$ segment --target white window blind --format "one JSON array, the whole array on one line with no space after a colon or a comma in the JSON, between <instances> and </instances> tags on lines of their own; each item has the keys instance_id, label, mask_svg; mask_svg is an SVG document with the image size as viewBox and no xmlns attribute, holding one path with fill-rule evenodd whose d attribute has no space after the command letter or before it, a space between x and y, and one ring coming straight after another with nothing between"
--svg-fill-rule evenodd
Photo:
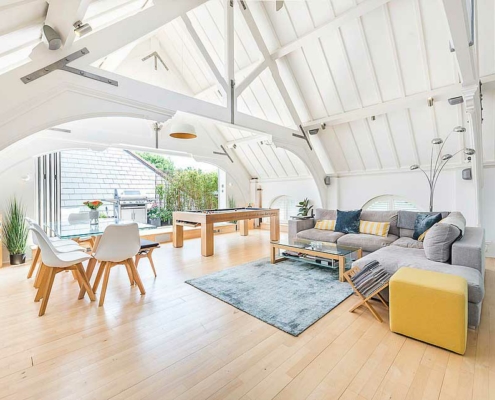
<instances>
[{"instance_id":1,"label":"white window blind","mask_svg":"<svg viewBox=\"0 0 495 400\"><path fill-rule=\"evenodd\" d=\"M296 205L296 201L291 197L283 195L278 197L271 202L270 208L280 209L280 223L287 223L290 218L290 216L294 216L298 214L298 209Z\"/></svg>"},{"instance_id":2,"label":"white window blind","mask_svg":"<svg viewBox=\"0 0 495 400\"><path fill-rule=\"evenodd\" d=\"M393 210L396 211L400 210L415 211L420 211L420 209L412 202L399 196L389 195L382 195L374 198L367 202L362 208L366 210L377 211L389 211Z\"/></svg>"}]
</instances>

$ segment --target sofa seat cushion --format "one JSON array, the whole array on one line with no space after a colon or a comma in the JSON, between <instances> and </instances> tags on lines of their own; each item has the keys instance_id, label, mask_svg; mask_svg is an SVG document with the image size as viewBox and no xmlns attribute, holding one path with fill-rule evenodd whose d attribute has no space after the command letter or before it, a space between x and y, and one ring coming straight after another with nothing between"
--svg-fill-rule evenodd
<instances>
[{"instance_id":1,"label":"sofa seat cushion","mask_svg":"<svg viewBox=\"0 0 495 400\"><path fill-rule=\"evenodd\" d=\"M296 237L299 239L303 239L317 241L329 242L333 243L337 242L337 239L345 235L344 233L326 230L311 228L313 229L304 230L297 233Z\"/></svg>"},{"instance_id":2,"label":"sofa seat cushion","mask_svg":"<svg viewBox=\"0 0 495 400\"><path fill-rule=\"evenodd\" d=\"M468 301L474 303L478 303L482 301L484 296L484 287L483 278L480 272L473 268L443 263L427 260L424 250L397 246L390 246L381 249L362 258L355 261L352 265L362 268L369 262L373 260L378 261L385 270L392 274L402 267L408 267L450 274L462 277L466 279L468 283Z\"/></svg>"},{"instance_id":3,"label":"sofa seat cushion","mask_svg":"<svg viewBox=\"0 0 495 400\"><path fill-rule=\"evenodd\" d=\"M423 242L421 242L417 240L412 239L412 237L401 237L390 245L395 246L397 246L406 248L410 248L423 249Z\"/></svg>"},{"instance_id":4,"label":"sofa seat cushion","mask_svg":"<svg viewBox=\"0 0 495 400\"><path fill-rule=\"evenodd\" d=\"M383 237L374 235L366 234L348 234L338 239L337 243L344 246L357 247L362 248L363 251L369 252L373 252L378 250L383 247L388 246L399 238L395 235L390 234L386 237Z\"/></svg>"}]
</instances>

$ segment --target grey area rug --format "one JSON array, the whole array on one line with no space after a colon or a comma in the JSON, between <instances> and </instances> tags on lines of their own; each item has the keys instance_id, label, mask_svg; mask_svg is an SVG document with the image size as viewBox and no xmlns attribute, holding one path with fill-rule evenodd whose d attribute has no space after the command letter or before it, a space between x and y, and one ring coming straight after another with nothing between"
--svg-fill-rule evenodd
<instances>
[{"instance_id":1,"label":"grey area rug","mask_svg":"<svg viewBox=\"0 0 495 400\"><path fill-rule=\"evenodd\" d=\"M270 263L270 259L262 259L234 267L185 282L251 315L292 335L297 336L325 315L353 293L352 289L349 284L338 280L338 269L320 267L297 260L286 260L274 265Z\"/></svg>"}]
</instances>

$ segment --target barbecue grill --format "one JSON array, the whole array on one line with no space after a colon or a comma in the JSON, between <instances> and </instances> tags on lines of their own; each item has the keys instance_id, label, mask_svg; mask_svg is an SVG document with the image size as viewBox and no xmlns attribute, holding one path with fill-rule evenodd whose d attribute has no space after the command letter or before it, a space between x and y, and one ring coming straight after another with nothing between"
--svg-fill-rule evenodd
<instances>
[{"instance_id":1,"label":"barbecue grill","mask_svg":"<svg viewBox=\"0 0 495 400\"><path fill-rule=\"evenodd\" d=\"M136 189L115 189L114 198L115 215L121 220L126 221L133 221L143 223L147 223L147 209L148 197L142 190Z\"/></svg>"}]
</instances>

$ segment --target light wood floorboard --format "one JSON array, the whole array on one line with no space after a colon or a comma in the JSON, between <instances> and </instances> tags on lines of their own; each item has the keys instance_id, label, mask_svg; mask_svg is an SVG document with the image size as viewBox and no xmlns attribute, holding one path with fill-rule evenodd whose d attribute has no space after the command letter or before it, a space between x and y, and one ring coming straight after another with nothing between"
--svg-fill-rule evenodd
<instances>
[{"instance_id":1,"label":"light wood floorboard","mask_svg":"<svg viewBox=\"0 0 495 400\"><path fill-rule=\"evenodd\" d=\"M465 400L495 399L495 296L491 293L495 285L495 260L487 258L486 291L481 327L476 331L469 331L467 354L462 356L389 332L388 313L379 305L375 306L385 321L382 325L366 311L359 309L353 314L347 311L358 299L352 296L298 337L293 337L188 285L184 281L250 261L269 256L269 232L252 230L246 238L234 233L215 237L215 256L206 258L200 256L200 239L187 240L182 249L174 249L171 244L165 244L153 254L158 275L156 280L146 259L138 266L147 293L141 297L138 288L130 287L125 267L117 267L112 270L104 306L99 307L87 299L77 301L78 285L67 272L57 275L46 315L38 318L39 303L34 303L33 281L25 278L29 266L0 268L0 399L195 399L292 400L299 399L382 400L386 399Z\"/></svg>"}]
</instances>

